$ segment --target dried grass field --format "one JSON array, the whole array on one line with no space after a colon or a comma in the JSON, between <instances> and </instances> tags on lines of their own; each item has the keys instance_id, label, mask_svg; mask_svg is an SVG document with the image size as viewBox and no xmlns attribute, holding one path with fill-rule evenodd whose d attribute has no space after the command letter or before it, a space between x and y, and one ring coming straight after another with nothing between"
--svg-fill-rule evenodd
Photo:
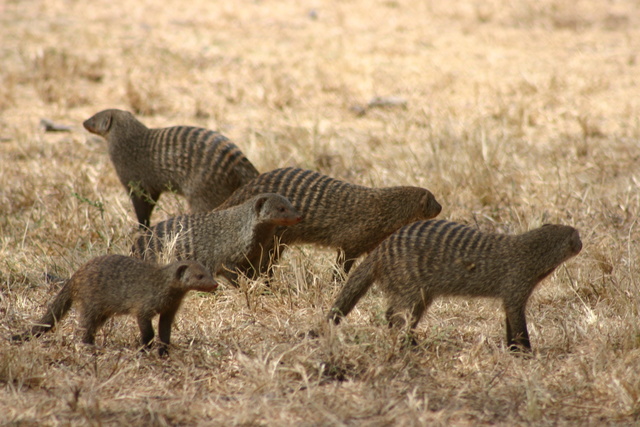
<instances>
[{"instance_id":1,"label":"dried grass field","mask_svg":"<svg viewBox=\"0 0 640 427\"><path fill-rule=\"evenodd\" d=\"M640 12L636 1L494 0L448 2L408 0L364 1L150 1L0 0L0 425L487 425L627 425L640 423L640 267L638 261L640 193ZM320 324L342 284L333 281L335 252L309 246L293 247L281 261L272 283L244 280L241 289L221 287L216 294L190 293L177 316L169 358L139 351L137 322L131 317L114 317L98 335L95 351L83 344L74 312L53 333L17 346L8 338L37 320L59 286L45 281L45 272L66 278L89 258L108 253L127 253L137 226L132 206L108 158L106 143L82 129L82 121L106 107L130 110L149 127L188 125L217 129L235 141L261 172L288 165L312 169L350 182L372 186L413 185L429 188L444 207L440 217L491 231L516 234L550 222L568 224L580 229L584 249L541 283L528 303L527 313L534 354L529 358L513 356L505 347L504 313L498 300L438 298L417 328L417 348L402 347L401 337L385 325L383 295L374 287L339 327L326 328L317 340L303 335ZM183 198L164 194L152 218L154 223L188 209ZM45 132L39 124L42 117L71 127L70 132ZM374 97L397 97L400 106L368 105Z\"/></svg>"}]
</instances>

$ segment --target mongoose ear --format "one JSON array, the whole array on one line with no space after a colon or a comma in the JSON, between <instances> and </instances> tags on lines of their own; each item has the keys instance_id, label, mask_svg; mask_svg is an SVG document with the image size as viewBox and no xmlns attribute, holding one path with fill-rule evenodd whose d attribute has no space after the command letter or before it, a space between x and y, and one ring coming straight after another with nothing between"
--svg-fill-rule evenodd
<instances>
[{"instance_id":1,"label":"mongoose ear","mask_svg":"<svg viewBox=\"0 0 640 427\"><path fill-rule=\"evenodd\" d=\"M111 126L112 122L112 113L109 112L100 117L100 119L96 125L97 131L101 134L106 134L109 130Z\"/></svg>"},{"instance_id":2,"label":"mongoose ear","mask_svg":"<svg viewBox=\"0 0 640 427\"><path fill-rule=\"evenodd\" d=\"M432 218L437 216L442 211L442 207L435 198L435 197L430 191L426 190L422 198L422 204L423 212L427 214Z\"/></svg>"},{"instance_id":3,"label":"mongoose ear","mask_svg":"<svg viewBox=\"0 0 640 427\"><path fill-rule=\"evenodd\" d=\"M185 263L181 264L177 267L175 275L176 280L181 281L186 271L189 268L189 264Z\"/></svg>"},{"instance_id":4,"label":"mongoose ear","mask_svg":"<svg viewBox=\"0 0 640 427\"><path fill-rule=\"evenodd\" d=\"M103 111L95 115L83 122L83 125L88 131L102 136L106 135L109 130L112 123L112 113L108 111Z\"/></svg>"},{"instance_id":5,"label":"mongoose ear","mask_svg":"<svg viewBox=\"0 0 640 427\"><path fill-rule=\"evenodd\" d=\"M256 201L254 205L254 210L255 208L256 213L260 213L260 212L262 209L267 200L267 197L265 196L260 196Z\"/></svg>"}]
</instances>

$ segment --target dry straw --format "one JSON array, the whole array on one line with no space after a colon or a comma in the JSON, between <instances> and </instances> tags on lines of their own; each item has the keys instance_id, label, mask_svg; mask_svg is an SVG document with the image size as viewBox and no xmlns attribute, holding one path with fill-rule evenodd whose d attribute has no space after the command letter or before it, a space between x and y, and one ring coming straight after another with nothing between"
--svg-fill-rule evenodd
<instances>
[{"instance_id":1,"label":"dry straw","mask_svg":"<svg viewBox=\"0 0 640 427\"><path fill-rule=\"evenodd\" d=\"M640 91L639 87L640 17L635 2L569 2L560 0L474 1L225 2L71 2L57 0L0 3L0 332L7 338L37 319L58 288L44 280L45 272L65 278L89 258L106 253L127 253L137 226L129 201L109 161L105 143L84 132L80 123L99 110L112 107L135 111L148 126L195 125L219 130L233 139L260 171L287 166L310 168L346 181L372 186L417 185L431 189L443 206L442 217L493 232L519 233L547 222L565 223L580 229L584 250L540 284L528 306L534 355L530 358L515 357L505 349L502 309L496 301L438 299L417 329L418 347L402 349L402 337L385 326L381 294L374 287L339 328L320 324L341 285L332 281L334 253L311 247L295 247L282 258L271 283L243 281L241 289L226 288L214 295L194 293L186 298L174 329L170 358L138 353L135 322L125 317L112 319L98 336L95 353L80 343L76 322L64 322L55 333L19 346L0 339L0 415L5 424L320 425L634 424L640 417L640 321L638 256L640 193ZM154 214L154 223L186 210L184 200L166 193ZM72 126L71 132L45 133L38 126L41 118ZM401 106L367 106L375 96L402 98ZM304 337L314 327L322 332L319 339Z\"/></svg>"}]
</instances>

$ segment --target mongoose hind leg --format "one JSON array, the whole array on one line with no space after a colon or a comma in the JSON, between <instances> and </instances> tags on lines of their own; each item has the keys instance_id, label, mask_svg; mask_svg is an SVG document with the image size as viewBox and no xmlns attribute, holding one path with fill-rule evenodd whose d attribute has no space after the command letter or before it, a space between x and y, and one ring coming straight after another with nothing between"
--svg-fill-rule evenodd
<instances>
[{"instance_id":1,"label":"mongoose hind leg","mask_svg":"<svg viewBox=\"0 0 640 427\"><path fill-rule=\"evenodd\" d=\"M84 313L82 317L82 327L84 331L82 342L86 344L93 345L95 344L95 336L98 329L108 320L109 316L102 313Z\"/></svg>"},{"instance_id":2,"label":"mongoose hind leg","mask_svg":"<svg viewBox=\"0 0 640 427\"><path fill-rule=\"evenodd\" d=\"M432 297L425 294L421 295L417 292L411 292L411 295L403 294L402 295L394 294L389 298L388 308L386 312L386 318L389 323L389 326L394 328L403 329L407 327L407 321L409 321L409 329L414 330L426 309L432 303Z\"/></svg>"},{"instance_id":3,"label":"mongoose hind leg","mask_svg":"<svg viewBox=\"0 0 640 427\"><path fill-rule=\"evenodd\" d=\"M155 334L153 329L152 322L153 312L150 316L148 313L141 313L137 315L137 320L141 335L141 343L144 348L147 349L151 346Z\"/></svg>"},{"instance_id":4,"label":"mongoose hind leg","mask_svg":"<svg viewBox=\"0 0 640 427\"><path fill-rule=\"evenodd\" d=\"M150 227L150 220L151 214L160 196L159 193L150 194L142 190L135 188L131 188L131 198L137 218L141 228Z\"/></svg>"},{"instance_id":5,"label":"mongoose hind leg","mask_svg":"<svg viewBox=\"0 0 640 427\"><path fill-rule=\"evenodd\" d=\"M506 319L507 344L510 351L519 352L517 351L531 352L531 346L527 329L524 304L520 304L514 307L505 307Z\"/></svg>"},{"instance_id":6,"label":"mongoose hind leg","mask_svg":"<svg viewBox=\"0 0 640 427\"><path fill-rule=\"evenodd\" d=\"M407 301L390 301L386 314L386 318L389 323L389 327L403 331L404 336L403 341L403 346L417 346L417 342L413 334L415 328L426 308L424 303L420 301L416 303L411 303ZM409 320L410 327L407 329L407 320Z\"/></svg>"}]
</instances>

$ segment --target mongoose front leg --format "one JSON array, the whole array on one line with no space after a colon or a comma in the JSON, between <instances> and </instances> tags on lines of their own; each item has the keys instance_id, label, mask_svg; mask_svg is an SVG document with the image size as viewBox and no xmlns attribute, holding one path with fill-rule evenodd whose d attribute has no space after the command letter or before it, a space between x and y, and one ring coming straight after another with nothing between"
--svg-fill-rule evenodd
<instances>
[{"instance_id":1,"label":"mongoose front leg","mask_svg":"<svg viewBox=\"0 0 640 427\"><path fill-rule=\"evenodd\" d=\"M178 309L178 303L176 306L170 308L166 311L160 314L158 325L159 334L160 342L158 351L160 356L164 356L168 353L168 349L170 342L171 330L172 326L176 313Z\"/></svg>"},{"instance_id":2,"label":"mongoose front leg","mask_svg":"<svg viewBox=\"0 0 640 427\"><path fill-rule=\"evenodd\" d=\"M517 351L531 352L531 346L526 325L525 310L524 304L515 307L507 308L505 306L506 320L507 344L510 351L518 352Z\"/></svg>"},{"instance_id":3,"label":"mongoose front leg","mask_svg":"<svg viewBox=\"0 0 640 427\"><path fill-rule=\"evenodd\" d=\"M137 218L141 228L150 227L150 216L160 195L158 194L148 194L142 190L137 188L131 188L131 198Z\"/></svg>"},{"instance_id":4,"label":"mongoose front leg","mask_svg":"<svg viewBox=\"0 0 640 427\"><path fill-rule=\"evenodd\" d=\"M141 344L147 348L151 346L154 336L154 332L151 319L154 314L142 313L137 315L137 320L141 335Z\"/></svg>"}]
</instances>

